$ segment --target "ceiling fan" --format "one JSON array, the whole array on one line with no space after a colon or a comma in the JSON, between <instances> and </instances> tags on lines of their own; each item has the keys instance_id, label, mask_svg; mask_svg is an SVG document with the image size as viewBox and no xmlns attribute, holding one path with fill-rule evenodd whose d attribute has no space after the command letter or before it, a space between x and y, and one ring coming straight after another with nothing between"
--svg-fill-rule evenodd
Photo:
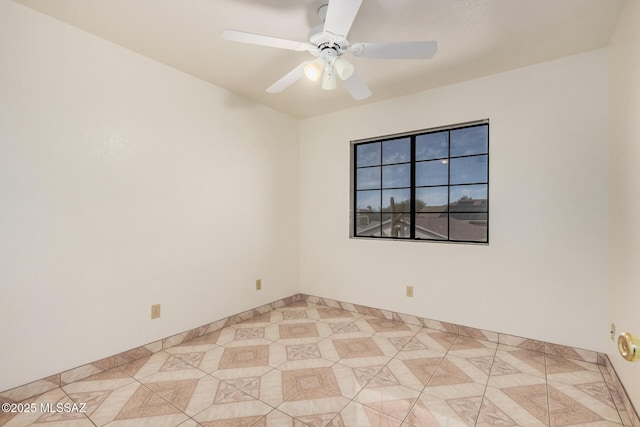
<instances>
[{"instance_id":1,"label":"ceiling fan","mask_svg":"<svg viewBox=\"0 0 640 427\"><path fill-rule=\"evenodd\" d=\"M358 43L350 44L347 37L363 0L329 0L329 3L319 7L318 14L323 23L311 30L307 42L301 42L229 29L222 31L223 38L232 41L298 51L309 51L316 59L303 62L265 90L271 93L279 93L304 76L316 82L322 75L322 89L333 90L337 85L336 75L342 80L347 90L355 100L360 100L371 96L371 92L365 83L354 70L354 66L343 58L344 54L349 53L359 57L381 59L430 59L437 51L437 43L433 41L418 41L375 43Z\"/></svg>"}]
</instances>

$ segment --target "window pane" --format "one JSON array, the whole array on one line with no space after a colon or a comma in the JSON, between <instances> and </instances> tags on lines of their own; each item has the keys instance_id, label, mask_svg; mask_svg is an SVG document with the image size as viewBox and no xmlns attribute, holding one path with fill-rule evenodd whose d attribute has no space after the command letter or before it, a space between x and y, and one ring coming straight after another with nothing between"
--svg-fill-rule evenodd
<instances>
[{"instance_id":1,"label":"window pane","mask_svg":"<svg viewBox=\"0 0 640 427\"><path fill-rule=\"evenodd\" d=\"M416 163L416 186L448 185L448 163L444 160L435 160L437 161L432 161Z\"/></svg>"},{"instance_id":2,"label":"window pane","mask_svg":"<svg viewBox=\"0 0 640 427\"><path fill-rule=\"evenodd\" d=\"M483 125L481 126L477 126L453 130L451 132L451 157L488 153L488 125Z\"/></svg>"},{"instance_id":3,"label":"window pane","mask_svg":"<svg viewBox=\"0 0 640 427\"><path fill-rule=\"evenodd\" d=\"M488 243L488 233L489 127L487 122L440 129L386 140L382 139L354 144L353 151L356 160L352 170L352 194L354 206L353 237L374 237L390 239L417 239L437 241Z\"/></svg>"},{"instance_id":4,"label":"window pane","mask_svg":"<svg viewBox=\"0 0 640 427\"><path fill-rule=\"evenodd\" d=\"M416 161L441 158L445 158L449 156L448 141L448 131L439 132L420 135L416 136Z\"/></svg>"},{"instance_id":5,"label":"window pane","mask_svg":"<svg viewBox=\"0 0 640 427\"><path fill-rule=\"evenodd\" d=\"M401 238L409 238L411 226L410 214L397 213L382 213L382 236Z\"/></svg>"},{"instance_id":6,"label":"window pane","mask_svg":"<svg viewBox=\"0 0 640 427\"><path fill-rule=\"evenodd\" d=\"M382 184L383 188L387 188L410 187L410 164L402 164L400 165L386 166L382 167Z\"/></svg>"},{"instance_id":7,"label":"window pane","mask_svg":"<svg viewBox=\"0 0 640 427\"><path fill-rule=\"evenodd\" d=\"M389 212L410 212L410 189L397 189L393 190L382 190L382 210Z\"/></svg>"},{"instance_id":8,"label":"window pane","mask_svg":"<svg viewBox=\"0 0 640 427\"><path fill-rule=\"evenodd\" d=\"M356 236L380 236L381 228L380 213L360 213L356 215Z\"/></svg>"},{"instance_id":9,"label":"window pane","mask_svg":"<svg viewBox=\"0 0 640 427\"><path fill-rule=\"evenodd\" d=\"M372 167L368 168L357 169L357 190L380 188L381 179L380 174L380 167Z\"/></svg>"},{"instance_id":10,"label":"window pane","mask_svg":"<svg viewBox=\"0 0 640 427\"><path fill-rule=\"evenodd\" d=\"M381 158L381 142L373 143L360 144L356 145L356 163L357 167L379 165Z\"/></svg>"},{"instance_id":11,"label":"window pane","mask_svg":"<svg viewBox=\"0 0 640 427\"><path fill-rule=\"evenodd\" d=\"M426 213L417 213L416 216L415 233L415 237L421 239L432 239L445 240L447 239L448 225L448 215L445 213L440 214Z\"/></svg>"},{"instance_id":12,"label":"window pane","mask_svg":"<svg viewBox=\"0 0 640 427\"><path fill-rule=\"evenodd\" d=\"M451 170L450 183L453 184L475 183L488 182L488 156L484 155L476 156L450 159L450 166Z\"/></svg>"},{"instance_id":13,"label":"window pane","mask_svg":"<svg viewBox=\"0 0 640 427\"><path fill-rule=\"evenodd\" d=\"M383 164L389 164L396 163L409 162L411 157L410 152L410 138L401 138L403 139L392 140L383 142L382 152Z\"/></svg>"},{"instance_id":14,"label":"window pane","mask_svg":"<svg viewBox=\"0 0 640 427\"><path fill-rule=\"evenodd\" d=\"M487 224L488 215L485 213L459 213L459 214L450 214L450 240L458 240L480 242L487 242L487 233L488 229Z\"/></svg>"},{"instance_id":15,"label":"window pane","mask_svg":"<svg viewBox=\"0 0 640 427\"><path fill-rule=\"evenodd\" d=\"M420 188L416 189L416 212L442 212L447 210L448 200L448 187L431 187L427 188Z\"/></svg>"},{"instance_id":16,"label":"window pane","mask_svg":"<svg viewBox=\"0 0 640 427\"><path fill-rule=\"evenodd\" d=\"M487 212L487 187L486 183L481 185L455 186L450 188L450 212Z\"/></svg>"},{"instance_id":17,"label":"window pane","mask_svg":"<svg viewBox=\"0 0 640 427\"><path fill-rule=\"evenodd\" d=\"M380 193L379 189L374 191L357 191L356 198L356 209L357 213L368 212L380 212Z\"/></svg>"}]
</instances>

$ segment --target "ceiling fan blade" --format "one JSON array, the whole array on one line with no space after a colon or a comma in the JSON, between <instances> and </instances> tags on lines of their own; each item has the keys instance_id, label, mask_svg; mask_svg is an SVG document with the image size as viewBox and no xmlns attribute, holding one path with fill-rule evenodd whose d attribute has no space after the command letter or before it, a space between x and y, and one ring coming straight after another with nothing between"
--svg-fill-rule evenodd
<instances>
[{"instance_id":1,"label":"ceiling fan blade","mask_svg":"<svg viewBox=\"0 0 640 427\"><path fill-rule=\"evenodd\" d=\"M347 90L355 100L361 100L367 98L373 94L371 92L363 80L354 72L351 77L343 81L344 84Z\"/></svg>"},{"instance_id":2,"label":"ceiling fan blade","mask_svg":"<svg viewBox=\"0 0 640 427\"><path fill-rule=\"evenodd\" d=\"M437 42L433 41L409 41L405 42L369 43L356 43L351 46L351 53L355 56L359 56L368 58L387 59L429 59L433 57L437 51Z\"/></svg>"},{"instance_id":3,"label":"ceiling fan blade","mask_svg":"<svg viewBox=\"0 0 640 427\"><path fill-rule=\"evenodd\" d=\"M229 29L226 29L221 33L223 38L226 40L250 44L286 49L297 51L305 51L314 47L306 42L301 42L284 39L268 36Z\"/></svg>"},{"instance_id":4,"label":"ceiling fan blade","mask_svg":"<svg viewBox=\"0 0 640 427\"><path fill-rule=\"evenodd\" d=\"M305 61L296 67L276 82L266 89L266 92L273 93L277 93L281 92L287 88L298 80L304 76L304 67L312 61Z\"/></svg>"},{"instance_id":5,"label":"ceiling fan blade","mask_svg":"<svg viewBox=\"0 0 640 427\"><path fill-rule=\"evenodd\" d=\"M332 34L339 36L346 37L349 32L363 0L330 0L329 2L323 30L323 32Z\"/></svg>"}]
</instances>

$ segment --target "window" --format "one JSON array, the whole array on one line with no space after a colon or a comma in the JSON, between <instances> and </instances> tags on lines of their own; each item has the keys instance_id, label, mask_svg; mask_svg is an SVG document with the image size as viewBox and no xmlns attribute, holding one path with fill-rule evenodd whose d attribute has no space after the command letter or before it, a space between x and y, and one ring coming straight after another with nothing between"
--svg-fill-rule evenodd
<instances>
[{"instance_id":1,"label":"window","mask_svg":"<svg viewBox=\"0 0 640 427\"><path fill-rule=\"evenodd\" d=\"M443 128L435 129L399 136L352 142L353 175L352 200L353 213L352 236L357 237L460 242L488 243L489 155L489 121L484 121Z\"/></svg>"}]
</instances>

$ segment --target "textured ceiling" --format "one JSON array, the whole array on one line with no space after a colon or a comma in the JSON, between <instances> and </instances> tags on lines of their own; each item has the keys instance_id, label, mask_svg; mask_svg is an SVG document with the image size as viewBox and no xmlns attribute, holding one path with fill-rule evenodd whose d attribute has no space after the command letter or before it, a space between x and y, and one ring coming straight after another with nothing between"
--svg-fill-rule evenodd
<instances>
[{"instance_id":1,"label":"textured ceiling","mask_svg":"<svg viewBox=\"0 0 640 427\"><path fill-rule=\"evenodd\" d=\"M606 46L614 29L624 0L364 0L349 36L350 42L437 40L439 51L432 60L376 60L346 56L374 94L363 101L354 101L340 84L335 91L323 91L319 83L302 79L280 94L266 94L265 89L301 62L312 57L307 53L235 43L223 40L219 33L228 28L306 42L309 29L321 23L315 11L327 0L15 0L25 5L146 56L295 117L305 118L420 91Z\"/></svg>"}]
</instances>

